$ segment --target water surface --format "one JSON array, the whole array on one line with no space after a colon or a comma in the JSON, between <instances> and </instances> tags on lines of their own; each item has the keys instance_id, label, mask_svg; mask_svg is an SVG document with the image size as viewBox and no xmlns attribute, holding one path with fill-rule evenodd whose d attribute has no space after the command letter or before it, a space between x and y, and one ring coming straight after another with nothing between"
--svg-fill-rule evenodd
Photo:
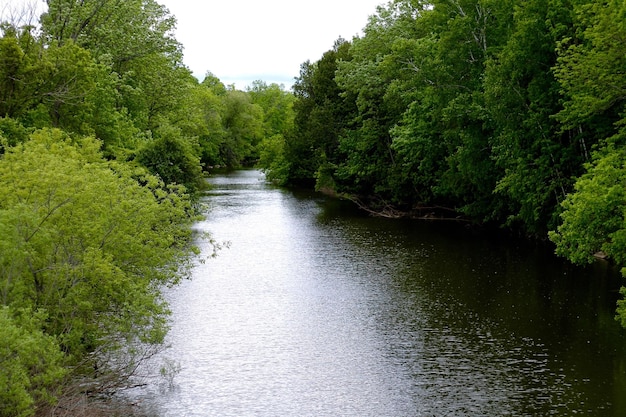
<instances>
[{"instance_id":1,"label":"water surface","mask_svg":"<svg viewBox=\"0 0 626 417\"><path fill-rule=\"evenodd\" d=\"M619 280L617 272L601 263L585 269L575 268L552 256L547 249L479 233L457 224L377 219L363 215L347 204L309 193L293 193L270 186L258 171L239 171L211 178L213 189L207 197L207 218L196 229L210 232L217 241L230 241L230 248L195 269L194 278L167 293L174 314L168 340L172 347L152 363L173 361L182 368L170 385L158 380L133 393L151 416L540 416L559 415L626 416L626 336L613 318Z\"/></svg>"}]
</instances>

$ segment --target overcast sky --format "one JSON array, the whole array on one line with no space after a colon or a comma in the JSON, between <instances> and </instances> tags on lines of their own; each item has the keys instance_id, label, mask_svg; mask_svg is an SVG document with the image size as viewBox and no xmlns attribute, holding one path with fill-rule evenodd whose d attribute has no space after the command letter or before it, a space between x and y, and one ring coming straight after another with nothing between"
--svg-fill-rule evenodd
<instances>
[{"instance_id":1,"label":"overcast sky","mask_svg":"<svg viewBox=\"0 0 626 417\"><path fill-rule=\"evenodd\" d=\"M235 84L240 90L253 81L260 79L269 83L276 82L290 88L294 78L299 75L300 64L308 60L317 61L325 51L331 49L335 40L340 36L349 39L359 34L368 21L368 16L375 14L377 5L384 4L385 0L212 0L205 1L188 0L160 0L178 19L177 39L185 46L185 63L201 81L208 70L227 84Z\"/></svg>"}]
</instances>

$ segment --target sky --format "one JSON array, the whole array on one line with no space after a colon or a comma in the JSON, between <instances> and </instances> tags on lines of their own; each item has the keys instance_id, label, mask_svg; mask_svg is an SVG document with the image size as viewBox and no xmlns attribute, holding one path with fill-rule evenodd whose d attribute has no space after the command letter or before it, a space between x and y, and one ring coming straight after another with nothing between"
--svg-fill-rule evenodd
<instances>
[{"instance_id":1,"label":"sky","mask_svg":"<svg viewBox=\"0 0 626 417\"><path fill-rule=\"evenodd\" d=\"M350 40L353 36L362 34L362 30L368 22L368 17L376 13L376 7L387 2L383 0L267 0L160 0L178 20L177 38L185 48L185 63L201 81L209 70L226 85L235 84L236 88L243 89L254 80L262 80L268 83L284 84L288 90L299 73L301 64L308 60L314 62L320 59L323 53L331 49L335 40L341 37Z\"/></svg>"},{"instance_id":2,"label":"sky","mask_svg":"<svg viewBox=\"0 0 626 417\"><path fill-rule=\"evenodd\" d=\"M350 40L356 35L361 35L370 15L375 14L377 5L386 4L387 0L165 0L156 0L161 4L165 5L178 20L176 39L184 45L184 63L200 81L209 70L226 85L234 84L237 89L243 89L257 79L270 83L283 84L287 89L291 88L295 77L299 77L300 65L308 60L314 62L320 59L323 53L331 49L336 39L340 37ZM36 5L41 12L45 6L45 0L0 0L0 14L8 8L18 9L23 5Z\"/></svg>"}]
</instances>

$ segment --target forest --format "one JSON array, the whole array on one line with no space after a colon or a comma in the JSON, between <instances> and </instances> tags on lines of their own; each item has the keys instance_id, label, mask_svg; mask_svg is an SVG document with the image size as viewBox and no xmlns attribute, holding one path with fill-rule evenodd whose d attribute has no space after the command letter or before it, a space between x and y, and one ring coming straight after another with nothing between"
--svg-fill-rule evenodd
<instances>
[{"instance_id":1,"label":"forest","mask_svg":"<svg viewBox=\"0 0 626 417\"><path fill-rule=\"evenodd\" d=\"M339 38L319 60L303 62L292 91L258 80L244 91L225 85L210 72L200 82L183 63L183 47L175 38L176 18L155 0L47 0L47 11L35 22L16 15L0 22L0 416L31 416L74 405L83 393L106 394L124 386L141 361L160 349L168 326L168 307L160 291L186 279L198 256L194 238L191 226L201 213L206 172L218 167L258 166L278 185L307 187L352 200L374 214L394 217L443 218L505 229L530 238L552 240L557 254L582 265L600 257L626 267L626 54L626 5L623 1L561 0L394 0L374 10L361 35L348 40ZM626 302L619 301L616 316L626 328Z\"/></svg>"}]
</instances>

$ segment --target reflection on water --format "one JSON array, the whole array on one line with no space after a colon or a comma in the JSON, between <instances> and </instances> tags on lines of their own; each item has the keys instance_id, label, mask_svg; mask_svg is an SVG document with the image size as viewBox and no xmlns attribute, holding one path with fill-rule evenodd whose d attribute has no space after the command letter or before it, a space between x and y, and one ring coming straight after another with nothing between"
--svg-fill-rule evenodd
<instances>
[{"instance_id":1,"label":"reflection on water","mask_svg":"<svg viewBox=\"0 0 626 417\"><path fill-rule=\"evenodd\" d=\"M153 363L174 360L182 366L172 385L155 382L131 393L151 416L524 416L581 414L603 416L626 416L626 336L613 319L618 275L604 264L580 270L555 259L543 249L495 237L478 236L459 225L374 219L354 211L349 205L310 194L295 194L269 186L257 171L241 171L210 179L214 187L207 199L207 218L196 227L232 244L217 257L197 266L193 279L167 294L173 310L172 330L167 338L172 347Z\"/></svg>"}]
</instances>

